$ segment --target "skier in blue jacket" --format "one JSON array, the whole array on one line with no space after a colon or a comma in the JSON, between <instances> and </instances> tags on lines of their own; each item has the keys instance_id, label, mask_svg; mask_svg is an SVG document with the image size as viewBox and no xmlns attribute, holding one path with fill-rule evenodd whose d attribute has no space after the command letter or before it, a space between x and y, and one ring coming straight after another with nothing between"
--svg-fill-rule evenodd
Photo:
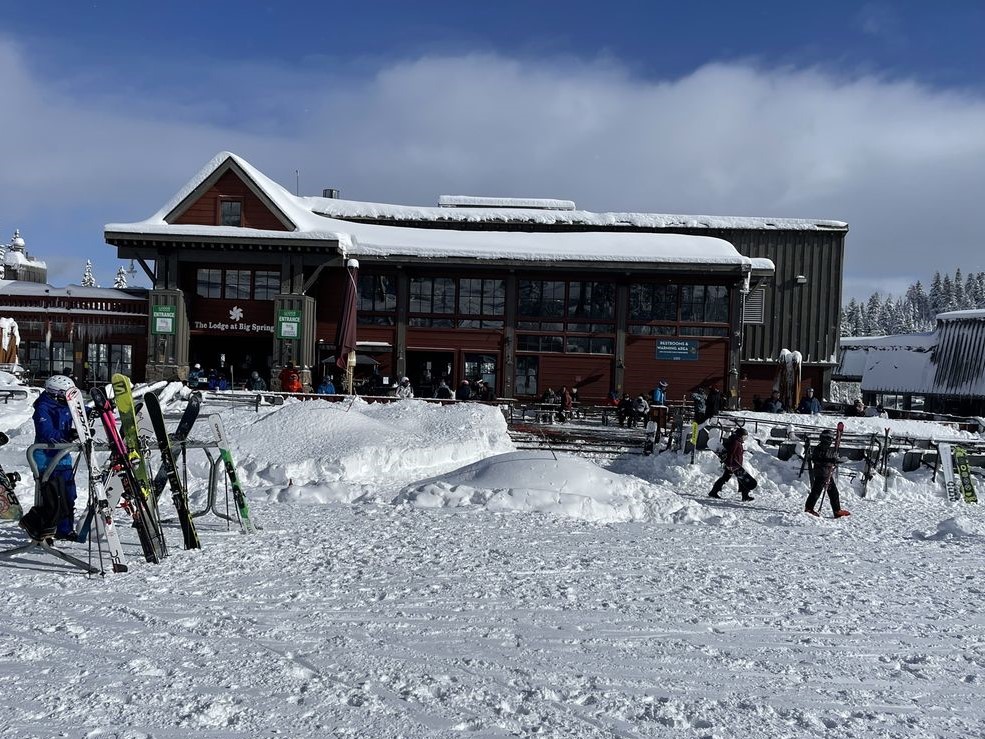
<instances>
[{"instance_id":1,"label":"skier in blue jacket","mask_svg":"<svg viewBox=\"0 0 985 739\"><path fill-rule=\"evenodd\" d=\"M75 540L74 521L74 508L77 495L72 458L66 453L57 463L49 478L49 484L42 488L43 505L32 510L21 520L21 525L33 539L46 538L54 533L56 539ZM45 389L34 404L35 443L63 443L72 441L77 435L65 397L66 392L76 385L65 375L53 375L45 382ZM33 454L34 460L42 476L47 471L56 455L57 451L35 450Z\"/></svg>"},{"instance_id":2,"label":"skier in blue jacket","mask_svg":"<svg viewBox=\"0 0 985 739\"><path fill-rule=\"evenodd\" d=\"M822 411L822 407L820 401L814 396L814 389L809 387L806 392L798 407L798 413L814 415L819 415Z\"/></svg>"}]
</instances>

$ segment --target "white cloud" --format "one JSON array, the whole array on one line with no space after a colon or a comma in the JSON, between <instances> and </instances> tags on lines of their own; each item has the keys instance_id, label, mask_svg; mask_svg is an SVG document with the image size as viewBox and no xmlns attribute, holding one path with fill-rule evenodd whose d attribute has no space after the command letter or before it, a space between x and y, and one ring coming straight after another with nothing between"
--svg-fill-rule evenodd
<instances>
[{"instance_id":1,"label":"white cloud","mask_svg":"<svg viewBox=\"0 0 985 739\"><path fill-rule=\"evenodd\" d=\"M68 204L96 241L101 222L142 218L154 211L217 150L232 149L293 190L295 168L307 193L340 186L344 197L430 204L442 193L563 197L573 199L583 208L842 219L849 222L845 294L868 294L867 284L904 284L938 270L984 270L977 215L985 185L985 100L974 95L934 90L905 80L838 76L816 69L763 69L747 62L709 64L680 79L641 80L611 61L511 59L492 55L429 57L386 64L369 73L314 63L296 68L258 62L240 68L215 63L197 87L92 89L39 78L15 44L0 42L0 88L5 90L0 139L9 144L0 167L0 229L42 218L50 208ZM177 65L172 78L197 79ZM34 239L34 250L43 258L45 249Z\"/></svg>"}]
</instances>

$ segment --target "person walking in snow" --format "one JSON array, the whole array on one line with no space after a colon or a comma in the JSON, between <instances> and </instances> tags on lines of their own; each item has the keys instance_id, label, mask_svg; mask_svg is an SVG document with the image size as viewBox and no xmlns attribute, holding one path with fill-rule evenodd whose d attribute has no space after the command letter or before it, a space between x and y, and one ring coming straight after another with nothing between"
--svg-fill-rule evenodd
<instances>
[{"instance_id":1,"label":"person walking in snow","mask_svg":"<svg viewBox=\"0 0 985 739\"><path fill-rule=\"evenodd\" d=\"M564 422L568 420L572 417L573 401L570 393L566 386L562 386L560 393L560 410L558 414L558 420Z\"/></svg>"},{"instance_id":2,"label":"person walking in snow","mask_svg":"<svg viewBox=\"0 0 985 739\"><path fill-rule=\"evenodd\" d=\"M821 402L815 397L813 387L808 387L805 394L798 407L798 413L802 414L819 415L822 410Z\"/></svg>"},{"instance_id":3,"label":"person walking in snow","mask_svg":"<svg viewBox=\"0 0 985 739\"><path fill-rule=\"evenodd\" d=\"M74 518L74 508L77 496L72 458L66 453L58 462L41 489L41 505L35 506L23 516L19 524L31 538L38 541L53 536L57 539L75 541ZM35 443L67 443L78 437L66 399L66 392L76 385L65 375L53 375L46 381L44 390L34 404L33 422L35 429ZM47 472L58 451L38 449L33 452L34 461L42 475Z\"/></svg>"},{"instance_id":4,"label":"person walking in snow","mask_svg":"<svg viewBox=\"0 0 985 739\"><path fill-rule=\"evenodd\" d=\"M827 485L827 493L834 517L838 518L850 515L848 511L842 509L840 503L840 497L836 482L837 468L839 461L837 450L833 447L834 435L830 429L825 429L820 435L818 443L811 452L812 474L812 480L811 489L805 505L805 512L814 516L820 516L819 512L815 508Z\"/></svg>"},{"instance_id":5,"label":"person walking in snow","mask_svg":"<svg viewBox=\"0 0 985 739\"><path fill-rule=\"evenodd\" d=\"M725 484L735 475L743 503L755 500L750 493L758 484L754 477L744 469L744 442L748 435L746 429L739 427L726 440L723 447L724 457L722 462L724 469L722 476L714 483L708 495L712 498L721 498L720 493Z\"/></svg>"},{"instance_id":6,"label":"person walking in snow","mask_svg":"<svg viewBox=\"0 0 985 739\"><path fill-rule=\"evenodd\" d=\"M404 376L401 380L396 389L395 394L397 398L404 399L410 399L414 398L414 394L409 377Z\"/></svg>"}]
</instances>

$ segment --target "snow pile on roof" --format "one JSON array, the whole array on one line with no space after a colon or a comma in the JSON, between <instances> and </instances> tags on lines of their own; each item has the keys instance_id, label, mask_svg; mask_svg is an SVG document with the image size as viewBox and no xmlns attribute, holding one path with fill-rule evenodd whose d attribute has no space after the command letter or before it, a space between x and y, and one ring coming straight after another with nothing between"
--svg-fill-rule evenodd
<instances>
[{"instance_id":1,"label":"snow pile on roof","mask_svg":"<svg viewBox=\"0 0 985 739\"><path fill-rule=\"evenodd\" d=\"M109 300L120 300L146 302L146 296L136 295L114 288L87 287L71 284L65 287L55 287L49 284L15 280L0 280L0 295L35 296L46 296L54 298L83 298Z\"/></svg>"},{"instance_id":2,"label":"snow pile on roof","mask_svg":"<svg viewBox=\"0 0 985 739\"><path fill-rule=\"evenodd\" d=\"M34 259L24 252L19 250L8 250L4 258L4 265L8 267L17 268L28 266L42 269L46 269L46 264L43 260Z\"/></svg>"},{"instance_id":3,"label":"snow pile on roof","mask_svg":"<svg viewBox=\"0 0 985 739\"><path fill-rule=\"evenodd\" d=\"M363 215L362 206L381 207L376 204L359 204L330 198L297 197L236 155L223 151L215 157L152 217L137 223L105 225L106 233L168 234L174 236L205 235L224 238L293 239L336 241L344 254L386 257L396 255L429 259L455 257L482 260L582 261L595 262L659 263L752 267L752 260L739 254L729 242L712 237L634 232L614 232L538 233L426 229L354 223L343 219ZM234 227L168 224L166 219L198 186L227 161L235 162L296 228L292 231L272 231ZM489 217L490 209L460 208L423 209L395 206L398 213L426 214L429 210L441 215L456 214L454 220L510 220ZM548 214L569 214L575 211L537 211L526 209L496 208L495 214L523 213L525 218L534 213L553 222ZM772 261L758 258L756 270L773 270ZM597 225L611 225L609 218L581 221Z\"/></svg>"},{"instance_id":4,"label":"snow pile on roof","mask_svg":"<svg viewBox=\"0 0 985 739\"><path fill-rule=\"evenodd\" d=\"M632 476L612 473L583 458L568 454L555 454L546 450L526 450L494 456L449 473L411 484L402 490L396 501L422 508L480 506L495 512L539 512L598 522L646 521L667 523L704 522L719 523L723 517L685 500L670 490Z\"/></svg>"},{"instance_id":5,"label":"snow pile on roof","mask_svg":"<svg viewBox=\"0 0 985 739\"><path fill-rule=\"evenodd\" d=\"M948 321L978 319L985 319L985 309L971 309L972 310L949 311L951 312L941 313L936 315L936 320L941 321Z\"/></svg>"},{"instance_id":6,"label":"snow pile on roof","mask_svg":"<svg viewBox=\"0 0 985 739\"><path fill-rule=\"evenodd\" d=\"M547 210L562 210L571 211L575 210L575 202L568 200L529 198L506 198L474 196L444 195L439 197L439 207L464 207L505 208Z\"/></svg>"}]
</instances>

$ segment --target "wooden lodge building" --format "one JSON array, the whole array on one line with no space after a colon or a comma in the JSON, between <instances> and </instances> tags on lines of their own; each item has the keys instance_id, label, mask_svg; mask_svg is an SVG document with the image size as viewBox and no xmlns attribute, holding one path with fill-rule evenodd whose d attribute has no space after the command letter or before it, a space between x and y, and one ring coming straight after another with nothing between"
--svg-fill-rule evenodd
<instances>
[{"instance_id":1,"label":"wooden lodge building","mask_svg":"<svg viewBox=\"0 0 985 739\"><path fill-rule=\"evenodd\" d=\"M600 401L612 390L647 393L661 378L669 381L671 398L679 399L699 385L718 385L725 395L748 406L754 394L768 395L782 348L802 352L805 384L825 386L837 361L845 223L832 221L677 216L579 211L570 201L442 197L438 207L413 207L347 201L332 197L295 196L237 156L221 152L152 217L142 222L107 224L104 237L122 259L137 259L151 278L146 379L184 377L191 363L227 369L236 384L254 369L273 381L288 360L311 370L304 380L317 383L324 371L334 371L335 338L349 258L358 260L358 353L363 359L356 372L378 372L391 383L406 374L419 396L430 396L441 377L453 387L464 378L488 380L500 397L537 397L549 387L576 386L582 399Z\"/></svg>"}]
</instances>

